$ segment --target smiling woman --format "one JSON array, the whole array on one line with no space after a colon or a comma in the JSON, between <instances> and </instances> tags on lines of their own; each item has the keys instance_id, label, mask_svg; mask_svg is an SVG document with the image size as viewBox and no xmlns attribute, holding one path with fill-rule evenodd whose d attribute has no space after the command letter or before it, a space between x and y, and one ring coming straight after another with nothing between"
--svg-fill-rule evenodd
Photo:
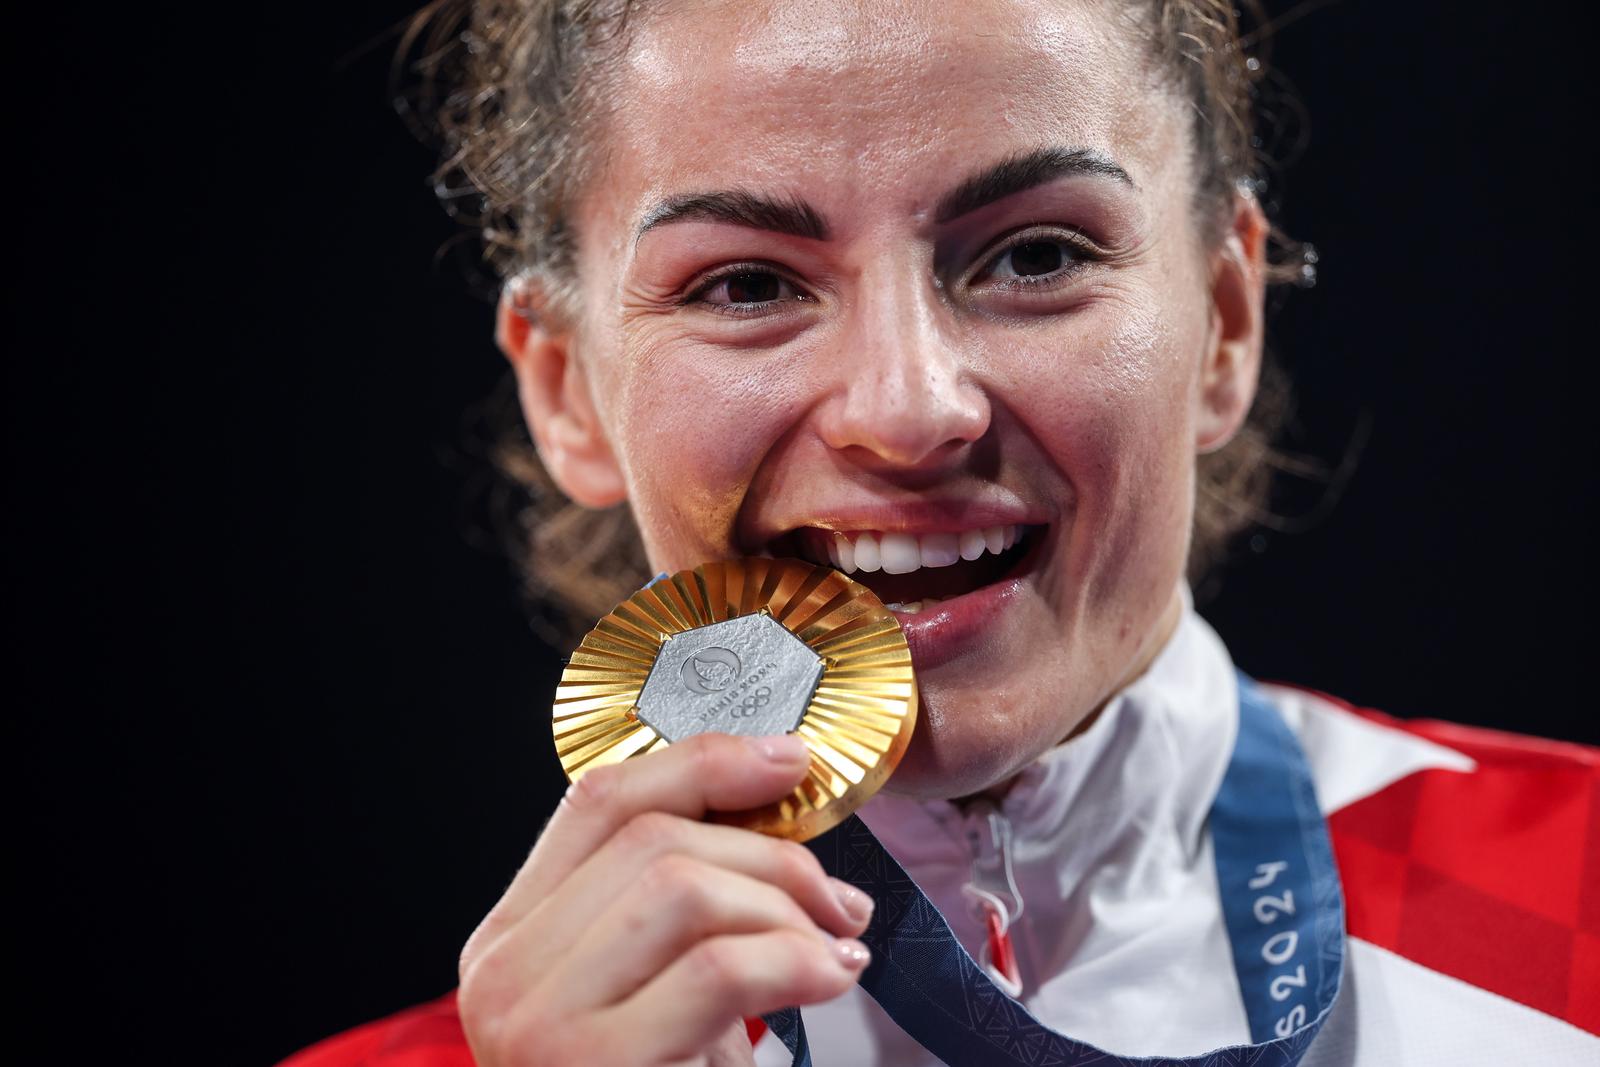
<instances>
[{"instance_id":1,"label":"smiling woman","mask_svg":"<svg viewBox=\"0 0 1600 1067\"><path fill-rule=\"evenodd\" d=\"M436 3L412 27L425 76L415 108L446 147L439 185L449 205L483 204L465 217L481 228L490 260L506 277L537 278L546 301L558 310L575 300L574 200L614 148L595 134L607 120L629 42L629 22L652 9L639 3L531 4L509 3ZM1156 3L1106 8L1123 32L1158 62L1150 68L1191 104L1187 121L1195 168L1193 195L1198 236L1214 243L1236 188L1251 188L1266 165L1252 135L1252 104L1266 68L1241 47L1230 3ZM574 503L552 483L538 456L513 433L500 449L500 465L530 492L523 556L530 594L582 621L603 613L651 574L632 516L623 509L593 509ZM1281 462L1271 445L1288 407L1287 386L1269 357L1260 370L1256 400L1244 425L1224 447L1199 457L1189 576L1203 575L1233 534L1265 514L1270 474ZM934 172L944 196L938 221L1070 173L1129 177L1116 162L1086 148L1030 144L984 169L963 157L960 170ZM728 189L716 182L667 196L641 212L635 238L667 219L713 219L787 235L824 237L825 222L795 190ZM1077 230L1056 226L1056 236L999 253L998 278L1061 280L1040 264L1078 265L1095 251ZM780 272L731 264L707 303L738 317L778 297L807 300ZM1302 282L1313 276L1312 253L1273 228L1268 231L1270 258L1262 267L1268 281ZM812 112L800 110L796 98L774 101L784 122L799 114L835 114L864 103L829 98L818 85ZM843 26L830 27L820 40L777 16L771 29L816 52L829 35L849 35ZM1011 125L1021 113L1021 101L1001 101L986 116ZM744 149L755 135L747 114L728 114ZM743 87L722 104L737 113L749 106ZM704 18L720 21L739 8L706 5ZM1015 73L996 67L989 78L1003 83ZM507 291L525 308L528 295L515 285ZM673 114L661 133L670 137L681 117ZM940 184L952 176L967 176L958 189Z\"/></svg>"},{"instance_id":2,"label":"smiling woman","mask_svg":"<svg viewBox=\"0 0 1600 1067\"><path fill-rule=\"evenodd\" d=\"M797 785L809 758L799 738L694 737L579 779L516 880L463 950L460 998L334 1042L300 1063L750 1063L745 1018L807 1004L819 1063L1034 1062L1030 1048L1076 1063L1111 1053L1180 1062L1232 1045L1240 1056L1290 1063L1498 1062L1533 1041L1545 1062L1577 1062L1596 1051L1592 959L1571 936L1527 974L1528 938L1488 931L1469 955L1440 933L1489 897L1576 931L1579 867L1561 866L1533 896L1463 857L1498 847L1496 868L1541 862L1485 835L1506 821L1492 798L1517 796L1517 828L1569 834L1598 765L1593 752L1393 723L1314 694L1253 685L1193 609L1188 581L1261 505L1276 403L1262 403L1264 287L1291 269L1270 264L1269 223L1254 194L1250 87L1260 73L1230 3L990 0L955 5L543 2L442 5L426 24L448 164L484 194L488 247L507 278L496 326L548 489L531 535L534 572L584 622L648 574L749 555L796 556L849 573L891 606L910 646L923 710L905 757L831 873L798 847L703 819L772 802ZM779 1015L753 1054L773 1063L804 1055L798 1033ZM1447 875L1462 892L1418 890Z\"/></svg>"}]
</instances>

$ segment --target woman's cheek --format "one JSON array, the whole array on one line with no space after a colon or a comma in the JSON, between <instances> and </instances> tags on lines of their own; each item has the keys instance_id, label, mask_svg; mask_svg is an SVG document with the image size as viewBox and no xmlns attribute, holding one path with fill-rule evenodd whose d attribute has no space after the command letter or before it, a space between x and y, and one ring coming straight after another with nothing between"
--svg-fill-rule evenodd
<instances>
[{"instance_id":1,"label":"woman's cheek","mask_svg":"<svg viewBox=\"0 0 1600 1067\"><path fill-rule=\"evenodd\" d=\"M1147 448L1168 448L1165 438L1183 431L1172 426L1175 405L1187 396L1186 382L1178 382L1181 359L1175 333L1153 293L1139 285L1125 281L1115 288L1101 288L1091 303L1061 317L1055 332L1023 338L1004 359L1013 407L1080 493L1097 483L1120 480L1126 466L1143 461Z\"/></svg>"},{"instance_id":2,"label":"woman's cheek","mask_svg":"<svg viewBox=\"0 0 1600 1067\"><path fill-rule=\"evenodd\" d=\"M1062 321L1062 335L1053 341L1054 355L1042 347L1011 363L1028 373L1010 384L1020 414L1069 484L1071 501L1070 540L1059 595L1067 600L1112 601L1127 597L1130 577L1147 566L1160 581L1171 568L1169 558L1183 551L1191 502L1185 474L1191 435L1185 350L1194 331L1179 308L1163 308L1154 290L1129 285Z\"/></svg>"},{"instance_id":3,"label":"woman's cheek","mask_svg":"<svg viewBox=\"0 0 1600 1067\"><path fill-rule=\"evenodd\" d=\"M665 570L691 566L730 550L733 526L755 472L792 417L793 390L786 387L783 367L770 356L681 343L633 346L625 351L623 376L614 395L620 398L614 426L632 505L653 565Z\"/></svg>"},{"instance_id":4,"label":"woman's cheek","mask_svg":"<svg viewBox=\"0 0 1600 1067\"><path fill-rule=\"evenodd\" d=\"M1180 315L1129 316L1110 343L1103 426L1108 431L1102 454L1110 475L1100 490L1107 544L1114 546L1114 563L1105 567L1096 584L1095 599L1127 602L1130 608L1139 598L1127 586L1144 583L1146 595L1160 601L1182 572L1192 514L1192 414L1189 403L1189 349L1197 350L1201 339L1191 337Z\"/></svg>"}]
</instances>

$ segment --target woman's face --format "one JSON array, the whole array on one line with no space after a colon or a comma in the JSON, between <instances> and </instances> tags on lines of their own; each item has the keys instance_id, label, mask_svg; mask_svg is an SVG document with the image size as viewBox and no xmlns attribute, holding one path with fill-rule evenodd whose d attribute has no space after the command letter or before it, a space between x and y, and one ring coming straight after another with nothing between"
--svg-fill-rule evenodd
<instances>
[{"instance_id":1,"label":"woman's face","mask_svg":"<svg viewBox=\"0 0 1600 1067\"><path fill-rule=\"evenodd\" d=\"M503 328L538 444L557 481L584 503L631 502L654 568L671 571L714 558L770 552L858 566L853 576L901 606L923 696L923 719L891 788L919 795L963 795L1001 782L1068 734L1154 654L1176 621L1192 511L1195 456L1234 432L1251 398L1259 340L1259 213L1246 201L1219 252L1202 246L1193 204L1187 104L1157 82L1152 64L1111 7L1022 0L959 3L648 4L612 83L612 108L598 133L606 164L577 207L580 319L569 333Z\"/></svg>"}]
</instances>

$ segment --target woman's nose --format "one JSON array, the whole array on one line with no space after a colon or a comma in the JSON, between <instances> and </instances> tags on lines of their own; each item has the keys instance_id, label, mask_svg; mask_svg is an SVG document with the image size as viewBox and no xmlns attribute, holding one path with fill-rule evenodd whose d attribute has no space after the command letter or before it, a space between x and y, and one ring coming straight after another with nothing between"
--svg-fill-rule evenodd
<instances>
[{"instance_id":1,"label":"woman's nose","mask_svg":"<svg viewBox=\"0 0 1600 1067\"><path fill-rule=\"evenodd\" d=\"M941 322L935 295L919 293L915 284L870 287L847 313L850 319L840 335L837 359L838 387L820 413L820 433L825 444L873 464L901 467L920 467L945 462L986 433L992 414L987 394L971 377L967 365Z\"/></svg>"}]
</instances>

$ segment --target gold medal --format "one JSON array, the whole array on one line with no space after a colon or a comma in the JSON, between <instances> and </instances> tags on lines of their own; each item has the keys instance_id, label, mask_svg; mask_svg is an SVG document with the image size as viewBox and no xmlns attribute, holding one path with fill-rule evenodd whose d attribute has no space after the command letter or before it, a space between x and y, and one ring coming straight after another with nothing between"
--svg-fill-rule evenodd
<instances>
[{"instance_id":1,"label":"gold medal","mask_svg":"<svg viewBox=\"0 0 1600 1067\"><path fill-rule=\"evenodd\" d=\"M717 815L716 820L795 840L809 840L838 824L876 792L901 760L916 721L917 695L909 649L895 617L868 589L835 570L801 561L750 558L705 564L658 581L628 598L598 622L572 655L558 686L553 712L556 751L570 781L594 767L651 752L698 733L720 732L749 736L797 733L812 753L808 777L787 797L762 809Z\"/></svg>"}]
</instances>

